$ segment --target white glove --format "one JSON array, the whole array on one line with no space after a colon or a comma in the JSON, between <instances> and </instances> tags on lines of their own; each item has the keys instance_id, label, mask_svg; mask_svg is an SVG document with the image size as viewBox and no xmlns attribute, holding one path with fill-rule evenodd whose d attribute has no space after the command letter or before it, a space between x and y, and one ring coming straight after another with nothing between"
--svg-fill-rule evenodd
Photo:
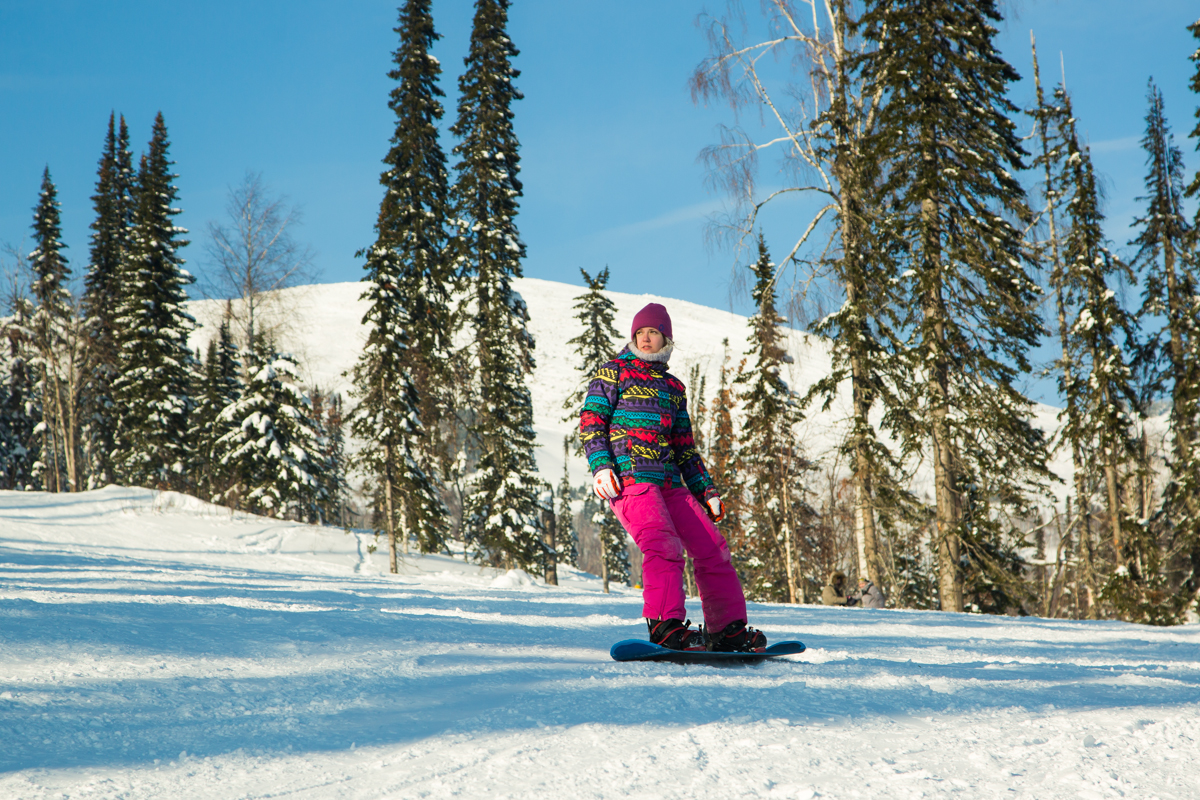
<instances>
[{"instance_id":1,"label":"white glove","mask_svg":"<svg viewBox=\"0 0 1200 800\"><path fill-rule=\"evenodd\" d=\"M620 485L613 470L609 469L603 469L594 476L594 491L598 497L611 500L619 496L621 489Z\"/></svg>"},{"instance_id":2,"label":"white glove","mask_svg":"<svg viewBox=\"0 0 1200 800\"><path fill-rule=\"evenodd\" d=\"M725 517L725 508L719 497L713 497L706 502L711 516L714 522L719 522Z\"/></svg>"}]
</instances>

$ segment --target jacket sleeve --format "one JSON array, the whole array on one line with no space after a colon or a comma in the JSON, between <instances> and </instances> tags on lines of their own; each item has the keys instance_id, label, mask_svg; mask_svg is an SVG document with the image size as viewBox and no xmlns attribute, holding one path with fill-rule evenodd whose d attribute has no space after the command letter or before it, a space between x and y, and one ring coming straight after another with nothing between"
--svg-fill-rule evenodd
<instances>
[{"instance_id":1,"label":"jacket sleeve","mask_svg":"<svg viewBox=\"0 0 1200 800\"><path fill-rule=\"evenodd\" d=\"M580 418L580 437L589 467L593 475L604 469L616 469L614 457L609 442L609 427L618 399L618 371L615 364L611 362L601 367L590 382Z\"/></svg>"},{"instance_id":2,"label":"jacket sleeve","mask_svg":"<svg viewBox=\"0 0 1200 800\"><path fill-rule=\"evenodd\" d=\"M823 587L822 594L822 603L825 605L846 605L846 598L838 594L832 585L827 584Z\"/></svg>"},{"instance_id":3,"label":"jacket sleeve","mask_svg":"<svg viewBox=\"0 0 1200 800\"><path fill-rule=\"evenodd\" d=\"M693 432L686 405L686 396L681 395L670 434L670 445L673 452L675 462L679 468L683 481L692 494L704 502L719 495L695 445Z\"/></svg>"}]
</instances>

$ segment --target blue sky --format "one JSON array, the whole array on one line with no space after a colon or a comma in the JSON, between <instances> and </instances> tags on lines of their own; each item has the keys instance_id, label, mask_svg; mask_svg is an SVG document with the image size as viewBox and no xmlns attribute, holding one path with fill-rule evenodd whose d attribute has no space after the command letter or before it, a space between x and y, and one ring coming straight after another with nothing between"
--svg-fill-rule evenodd
<instances>
[{"instance_id":1,"label":"blue sky","mask_svg":"<svg viewBox=\"0 0 1200 800\"><path fill-rule=\"evenodd\" d=\"M251 169L305 211L300 239L314 247L321 281L358 280L362 272L353 252L370 243L380 192L378 177L393 123L387 100L397 6L392 2L120 2L12 1L0 6L0 241L18 244L27 237L43 165L49 165L60 192L68 254L76 271L85 266L95 170L110 109L127 115L136 152L148 141L153 115L162 109L172 138L184 225L192 231L188 268L203 275L206 222L220 218L226 189ZM685 83L707 48L695 18L703 10L719 11L724 3L515 0L509 32L522 53L517 60L524 99L515 106L525 192L518 224L528 247L525 275L578 283L578 268L612 270L611 288L628 292L646 291L745 312L748 303L729 292L733 253L705 247L705 217L721 207L723 197L707 190L699 151L717 140L716 126L731 119L727 108L695 106ZM1110 237L1124 246L1145 170L1138 142L1143 130L1147 78L1158 81L1190 175L1200 163L1190 132L1199 98L1188 90L1195 42L1184 28L1199 15L1194 0L1008 0L999 44L1021 75L1029 77L1029 29L1037 33L1044 74L1056 83L1061 51L1081 128L1089 138L1107 190ZM466 0L434 0L449 119L469 33L473 5ZM804 219L802 203L769 217L766 234L778 256ZM1030 80L1014 86L1011 97L1021 107L1033 100ZM764 30L755 0L747 0L750 30Z\"/></svg>"}]
</instances>

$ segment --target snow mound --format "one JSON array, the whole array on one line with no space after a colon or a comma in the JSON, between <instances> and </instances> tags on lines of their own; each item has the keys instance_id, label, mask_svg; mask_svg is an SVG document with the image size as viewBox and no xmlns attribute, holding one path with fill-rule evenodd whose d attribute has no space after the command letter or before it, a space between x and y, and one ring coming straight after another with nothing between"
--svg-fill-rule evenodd
<instances>
[{"instance_id":1,"label":"snow mound","mask_svg":"<svg viewBox=\"0 0 1200 800\"><path fill-rule=\"evenodd\" d=\"M518 589L532 587L538 585L538 582L522 569L509 569L506 574L498 576L489 584L490 588Z\"/></svg>"}]
</instances>

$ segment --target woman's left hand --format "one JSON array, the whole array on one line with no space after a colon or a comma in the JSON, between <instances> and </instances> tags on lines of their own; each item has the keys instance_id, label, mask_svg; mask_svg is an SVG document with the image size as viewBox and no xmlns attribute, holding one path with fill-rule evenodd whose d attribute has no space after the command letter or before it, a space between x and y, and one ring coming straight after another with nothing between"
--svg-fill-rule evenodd
<instances>
[{"instance_id":1,"label":"woman's left hand","mask_svg":"<svg viewBox=\"0 0 1200 800\"><path fill-rule=\"evenodd\" d=\"M713 522L719 522L725 517L725 507L719 497L712 497L707 502L707 507Z\"/></svg>"}]
</instances>

